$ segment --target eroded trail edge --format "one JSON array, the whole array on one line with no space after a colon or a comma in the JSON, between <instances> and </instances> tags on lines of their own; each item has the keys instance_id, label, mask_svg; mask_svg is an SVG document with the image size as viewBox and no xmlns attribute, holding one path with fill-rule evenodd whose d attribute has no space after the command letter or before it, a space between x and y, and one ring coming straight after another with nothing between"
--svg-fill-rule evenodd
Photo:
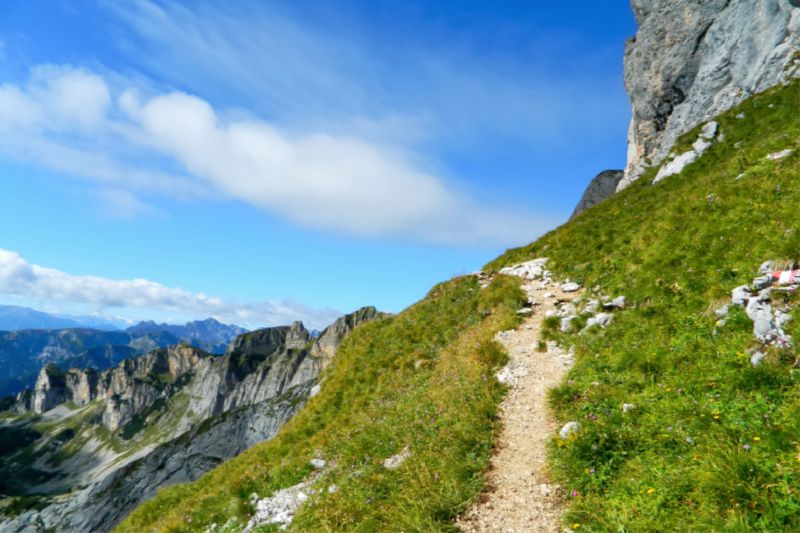
<instances>
[{"instance_id":1,"label":"eroded trail edge","mask_svg":"<svg viewBox=\"0 0 800 533\"><path fill-rule=\"evenodd\" d=\"M508 365L497 377L512 387L502 405L500 416L504 426L488 477L488 490L479 501L456 522L464 531L472 533L525 533L562 531L560 525L563 508L559 487L551 485L548 479L546 462L547 444L559 428L547 408L547 390L561 381L572 363L572 356L558 347L554 342L547 343L547 351L538 351L539 335L547 312L564 300L573 300L579 293L563 293L560 287L533 280L531 285L523 286L537 303L518 329L499 333L496 339L506 347L510 357Z\"/></svg>"}]
</instances>

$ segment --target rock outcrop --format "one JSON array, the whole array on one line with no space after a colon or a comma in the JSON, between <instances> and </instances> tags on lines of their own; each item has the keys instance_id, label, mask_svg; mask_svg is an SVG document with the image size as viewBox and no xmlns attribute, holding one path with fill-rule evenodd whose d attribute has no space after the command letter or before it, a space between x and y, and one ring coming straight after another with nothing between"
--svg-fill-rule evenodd
<instances>
[{"instance_id":1,"label":"rock outcrop","mask_svg":"<svg viewBox=\"0 0 800 533\"><path fill-rule=\"evenodd\" d=\"M607 170L597 175L590 183L577 206L575 208L570 218L573 218L584 211L610 197L616 192L617 186L625 172L621 170Z\"/></svg>"},{"instance_id":2,"label":"rock outcrop","mask_svg":"<svg viewBox=\"0 0 800 533\"><path fill-rule=\"evenodd\" d=\"M737 105L751 95L765 90L791 77L800 77L800 11L797 0L676 0L672 1L632 0L632 6L639 28L635 38L631 38L626 45L624 78L632 106L632 118L628 138L628 160L624 178L618 183L617 190L621 190L640 177L647 167L659 164L669 153L677 138L700 124Z\"/></svg>"}]
</instances>

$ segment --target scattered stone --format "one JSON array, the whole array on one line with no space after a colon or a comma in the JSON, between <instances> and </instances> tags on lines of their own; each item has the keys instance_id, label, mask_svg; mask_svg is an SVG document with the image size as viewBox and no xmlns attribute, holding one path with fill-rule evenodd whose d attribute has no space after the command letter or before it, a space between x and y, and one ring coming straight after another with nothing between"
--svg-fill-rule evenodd
<instances>
[{"instance_id":1,"label":"scattered stone","mask_svg":"<svg viewBox=\"0 0 800 533\"><path fill-rule=\"evenodd\" d=\"M524 308L517 311L516 310L516 314L521 315L529 315L532 313L532 309L528 308Z\"/></svg>"},{"instance_id":2,"label":"scattered stone","mask_svg":"<svg viewBox=\"0 0 800 533\"><path fill-rule=\"evenodd\" d=\"M310 464L316 469L320 469L325 467L326 466L326 462L327 461L317 458L310 460Z\"/></svg>"},{"instance_id":3,"label":"scattered stone","mask_svg":"<svg viewBox=\"0 0 800 533\"><path fill-rule=\"evenodd\" d=\"M748 299L752 297L752 291L748 285L743 285L732 290L732 301L733 305L745 305Z\"/></svg>"},{"instance_id":4,"label":"scattered stone","mask_svg":"<svg viewBox=\"0 0 800 533\"><path fill-rule=\"evenodd\" d=\"M256 528L268 525L280 525L282 530L292 523L295 512L300 505L309 498L303 491L309 488L311 483L307 481L285 489L277 491L271 498L265 498L258 501L254 517L248 523L242 533L248 533L252 531Z\"/></svg>"},{"instance_id":5,"label":"scattered stone","mask_svg":"<svg viewBox=\"0 0 800 533\"><path fill-rule=\"evenodd\" d=\"M753 288L756 290L761 290L767 288L771 285L773 279L772 276L762 276L754 279L753 282Z\"/></svg>"},{"instance_id":6,"label":"scattered stone","mask_svg":"<svg viewBox=\"0 0 800 533\"><path fill-rule=\"evenodd\" d=\"M716 310L714 312L717 317L724 317L728 315L729 311L729 305L726 305L721 308Z\"/></svg>"},{"instance_id":7,"label":"scattered stone","mask_svg":"<svg viewBox=\"0 0 800 533\"><path fill-rule=\"evenodd\" d=\"M551 298L555 296L554 293L550 292L545 292L543 296L545 298Z\"/></svg>"},{"instance_id":8,"label":"scattered stone","mask_svg":"<svg viewBox=\"0 0 800 533\"><path fill-rule=\"evenodd\" d=\"M718 122L712 121L704 125L701 130L699 137L707 139L712 139L716 133L718 126Z\"/></svg>"},{"instance_id":9,"label":"scattered stone","mask_svg":"<svg viewBox=\"0 0 800 533\"><path fill-rule=\"evenodd\" d=\"M622 411L623 413L627 413L630 411L634 410L638 407L637 406L633 404L624 403L622 406Z\"/></svg>"},{"instance_id":10,"label":"scattered stone","mask_svg":"<svg viewBox=\"0 0 800 533\"><path fill-rule=\"evenodd\" d=\"M332 494L337 492L338 490L338 486L335 484L332 485L328 487L328 492Z\"/></svg>"},{"instance_id":11,"label":"scattered stone","mask_svg":"<svg viewBox=\"0 0 800 533\"><path fill-rule=\"evenodd\" d=\"M392 470L399 468L403 463L407 459L410 457L411 453L407 445L401 452L390 457L383 461L383 467Z\"/></svg>"},{"instance_id":12,"label":"scattered stone","mask_svg":"<svg viewBox=\"0 0 800 533\"><path fill-rule=\"evenodd\" d=\"M626 304L626 296L619 296L611 301L603 304L604 309L624 308Z\"/></svg>"},{"instance_id":13,"label":"scattered stone","mask_svg":"<svg viewBox=\"0 0 800 533\"><path fill-rule=\"evenodd\" d=\"M607 325L613 321L613 315L608 313L600 313L587 320L586 328L596 325L603 327Z\"/></svg>"},{"instance_id":14,"label":"scattered stone","mask_svg":"<svg viewBox=\"0 0 800 533\"><path fill-rule=\"evenodd\" d=\"M578 422L572 422L565 424L559 432L559 436L562 440L566 440L568 438L573 434L577 436L581 433L583 429L582 425Z\"/></svg>"},{"instance_id":15,"label":"scattered stone","mask_svg":"<svg viewBox=\"0 0 800 533\"><path fill-rule=\"evenodd\" d=\"M516 276L526 279L534 279L546 277L546 271L544 267L548 260L548 258L539 258L530 261L501 269L498 273Z\"/></svg>"},{"instance_id":16,"label":"scattered stone","mask_svg":"<svg viewBox=\"0 0 800 533\"><path fill-rule=\"evenodd\" d=\"M788 149L775 153L766 155L766 159L770 160L775 161L785 158L793 152L793 149Z\"/></svg>"},{"instance_id":17,"label":"scattered stone","mask_svg":"<svg viewBox=\"0 0 800 533\"><path fill-rule=\"evenodd\" d=\"M318 383L317 385L313 386L310 391L309 394L309 398L313 398L321 392L321 387Z\"/></svg>"},{"instance_id":18,"label":"scattered stone","mask_svg":"<svg viewBox=\"0 0 800 533\"><path fill-rule=\"evenodd\" d=\"M762 263L760 267L759 268L759 272L763 275L768 275L774 272L773 265L773 261L767 261L763 263Z\"/></svg>"},{"instance_id":19,"label":"scattered stone","mask_svg":"<svg viewBox=\"0 0 800 533\"><path fill-rule=\"evenodd\" d=\"M761 351L757 351L752 354L752 355L750 359L751 364L755 367L760 366L761 362L765 356L766 355L760 352Z\"/></svg>"},{"instance_id":20,"label":"scattered stone","mask_svg":"<svg viewBox=\"0 0 800 533\"><path fill-rule=\"evenodd\" d=\"M678 174L688 165L694 162L698 156L697 152L693 150L689 150L661 167L653 182L655 184L667 177Z\"/></svg>"},{"instance_id":21,"label":"scattered stone","mask_svg":"<svg viewBox=\"0 0 800 533\"><path fill-rule=\"evenodd\" d=\"M571 315L561 319L561 321L560 328L562 332L566 332L570 330L572 326L571 323L574 319L579 318L575 315Z\"/></svg>"},{"instance_id":22,"label":"scattered stone","mask_svg":"<svg viewBox=\"0 0 800 533\"><path fill-rule=\"evenodd\" d=\"M567 292L573 292L578 291L581 287L577 283L571 282L569 283L565 283L561 288L562 291L566 293Z\"/></svg>"}]
</instances>

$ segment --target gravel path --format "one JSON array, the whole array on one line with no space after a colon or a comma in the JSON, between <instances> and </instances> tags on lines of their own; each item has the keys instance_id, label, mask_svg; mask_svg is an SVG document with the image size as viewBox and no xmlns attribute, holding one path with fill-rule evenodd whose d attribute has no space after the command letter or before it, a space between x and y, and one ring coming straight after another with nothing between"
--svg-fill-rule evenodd
<instances>
[{"instance_id":1,"label":"gravel path","mask_svg":"<svg viewBox=\"0 0 800 533\"><path fill-rule=\"evenodd\" d=\"M547 352L537 352L540 328L547 310L553 309L559 298L571 300L580 295L574 292L565 295L557 288L535 281L524 287L539 304L533 307L534 311L517 330L499 333L497 338L507 348L511 361L498 377L513 387L502 404L501 418L504 427L488 478L489 489L480 500L455 523L467 533L530 533L562 531L560 520L562 505L559 488L549 484L546 467L546 448L549 440L560 428L548 411L546 397L547 390L560 382L572 362L570 355L557 347L555 343L549 343ZM543 297L546 292L552 293L552 297Z\"/></svg>"}]
</instances>

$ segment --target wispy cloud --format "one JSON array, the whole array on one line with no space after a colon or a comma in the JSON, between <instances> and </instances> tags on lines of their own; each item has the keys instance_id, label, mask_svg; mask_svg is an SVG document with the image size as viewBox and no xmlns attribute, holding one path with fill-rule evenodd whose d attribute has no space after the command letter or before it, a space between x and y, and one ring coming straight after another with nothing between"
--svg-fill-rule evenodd
<instances>
[{"instance_id":1,"label":"wispy cloud","mask_svg":"<svg viewBox=\"0 0 800 533\"><path fill-rule=\"evenodd\" d=\"M196 198L244 202L257 206L298 226L359 237L465 246L520 243L550 226L554 221L485 205L453 189L427 168L413 152L391 143L366 140L352 135L317 132L298 134L259 119L228 119L199 97L180 92L156 95L144 100L131 88L112 94L112 88L95 72L67 67L43 66L35 68L26 86L7 84L0 87L0 133L10 140L0 146L0 152L92 180L113 192L104 193L125 217L145 209L135 196L136 192L163 193L179 199ZM176 171L169 173L161 170L165 162Z\"/></svg>"},{"instance_id":2,"label":"wispy cloud","mask_svg":"<svg viewBox=\"0 0 800 533\"><path fill-rule=\"evenodd\" d=\"M53 269L31 264L14 252L0 249L0 292L17 297L89 305L96 313L111 308L141 308L182 314L190 316L213 317L223 322L247 325L284 325L300 319L309 327L320 329L330 324L343 313L330 309L315 309L296 301L269 301L257 303L232 301L169 287L145 279L115 280L92 276L76 276Z\"/></svg>"}]
</instances>

